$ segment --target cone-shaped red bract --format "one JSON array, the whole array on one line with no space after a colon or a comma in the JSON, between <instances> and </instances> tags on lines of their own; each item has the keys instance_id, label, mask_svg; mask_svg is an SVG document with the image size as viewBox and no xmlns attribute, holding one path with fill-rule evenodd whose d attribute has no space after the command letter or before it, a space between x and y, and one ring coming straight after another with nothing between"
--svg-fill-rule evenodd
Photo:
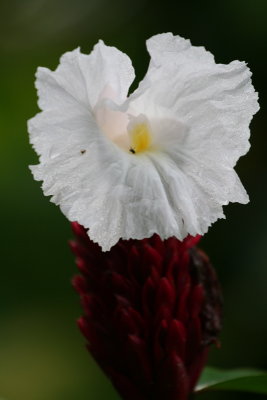
<instances>
[{"instance_id":1,"label":"cone-shaped red bract","mask_svg":"<svg viewBox=\"0 0 267 400\"><path fill-rule=\"evenodd\" d=\"M89 239L85 229L76 223L72 224L76 239L70 244L77 257L76 261L81 274L74 278L73 283L81 298L85 315L79 320L80 329L88 341L88 348L94 358L110 379L124 400L185 400L193 390L207 358L207 354L210 344L217 341L217 337L221 327L221 297L216 275L206 255L195 247L200 237L189 237L182 242L174 238L163 241L156 235L144 240L122 240L108 252L102 252L100 247Z\"/></svg>"}]
</instances>

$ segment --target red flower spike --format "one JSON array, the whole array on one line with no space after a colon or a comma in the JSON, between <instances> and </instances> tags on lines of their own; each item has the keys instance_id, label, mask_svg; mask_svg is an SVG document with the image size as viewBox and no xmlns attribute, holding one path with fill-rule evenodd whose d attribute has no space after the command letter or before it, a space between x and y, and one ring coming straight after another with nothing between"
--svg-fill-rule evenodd
<instances>
[{"instance_id":1,"label":"red flower spike","mask_svg":"<svg viewBox=\"0 0 267 400\"><path fill-rule=\"evenodd\" d=\"M216 275L206 255L195 247L201 237L188 237L182 242L174 238L163 241L156 235L144 240L122 240L108 252L102 252L99 246L89 239L85 229L76 222L72 226L76 239L71 242L71 249L77 257L77 265L81 274L73 279L73 286L80 295L85 315L77 322L88 343L88 349L97 362L111 380L123 400L186 400L193 390L206 361L210 344L218 342L218 337L221 327L221 294Z\"/></svg>"}]
</instances>

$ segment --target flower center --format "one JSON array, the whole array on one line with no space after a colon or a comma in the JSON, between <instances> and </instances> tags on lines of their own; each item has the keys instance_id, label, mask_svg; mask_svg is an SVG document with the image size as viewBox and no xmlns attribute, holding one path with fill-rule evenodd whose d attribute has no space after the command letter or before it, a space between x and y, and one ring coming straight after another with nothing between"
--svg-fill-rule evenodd
<instances>
[{"instance_id":1,"label":"flower center","mask_svg":"<svg viewBox=\"0 0 267 400\"><path fill-rule=\"evenodd\" d=\"M129 132L130 139L131 145L130 150L133 154L143 152L147 150L151 145L151 134L150 130L148 126L145 122L135 124Z\"/></svg>"}]
</instances>

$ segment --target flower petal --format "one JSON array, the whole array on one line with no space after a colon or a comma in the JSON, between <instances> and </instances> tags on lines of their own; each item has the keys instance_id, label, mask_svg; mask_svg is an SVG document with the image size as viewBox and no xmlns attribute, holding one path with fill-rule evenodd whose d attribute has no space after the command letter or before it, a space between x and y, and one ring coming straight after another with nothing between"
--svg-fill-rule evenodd
<instances>
[{"instance_id":1,"label":"flower petal","mask_svg":"<svg viewBox=\"0 0 267 400\"><path fill-rule=\"evenodd\" d=\"M38 68L36 79L36 86L38 90L39 100L39 107L44 110L54 108L61 108L67 106L74 106L77 102L86 108L93 108L99 100L103 97L111 98L119 103L125 101L130 86L135 76L131 61L128 56L115 48L107 46L101 40L89 55L82 54L79 49L66 53L61 57L59 66L54 72L46 68Z\"/></svg>"},{"instance_id":2,"label":"flower petal","mask_svg":"<svg viewBox=\"0 0 267 400\"><path fill-rule=\"evenodd\" d=\"M60 154L68 146L80 143L81 149L85 147L92 134L100 135L95 122L95 105L104 98L108 98L120 103L125 101L129 87L134 79L134 71L129 57L115 48L106 46L101 40L89 55L81 54L79 48L62 56L58 67L54 72L46 68L39 67L36 76L36 83L39 99L39 107L44 111L28 121L28 128L30 135L30 140L42 160Z\"/></svg>"},{"instance_id":3,"label":"flower petal","mask_svg":"<svg viewBox=\"0 0 267 400\"><path fill-rule=\"evenodd\" d=\"M251 73L244 62L234 61L227 65L221 64L215 64L213 56L202 47L192 46L189 40L168 33L154 36L146 42L151 56L151 61L148 72L140 86L130 100L130 107L134 110L133 113L144 113L151 118L168 117L178 121L188 127L188 149L191 154L193 148L196 153L204 152L209 157L215 157L217 161L232 167L235 165L240 156L245 154L249 148L248 140L250 135L249 124L253 115L259 110L258 95L251 84Z\"/></svg>"},{"instance_id":4,"label":"flower petal","mask_svg":"<svg viewBox=\"0 0 267 400\"><path fill-rule=\"evenodd\" d=\"M248 197L242 185L233 168L240 157L248 151L250 134L249 125L253 115L259 110L258 97L251 83L251 73L244 62L235 61L227 65L214 63L213 56L203 48L191 46L190 41L170 34L163 34L152 37L148 42L147 46L152 58L146 77L130 100L130 109L133 114L144 112L153 123L157 138L157 144L161 149L173 162L172 175L176 169L176 179L173 184L178 181L179 171L185 174L188 184L194 192L197 187L200 191L192 197L192 193L186 200L187 206L193 202L197 217L206 219L205 223L198 232L203 234L208 229L203 226L211 223L222 215L222 209L217 208L218 217L213 212L215 203L221 206L236 201L243 203L248 203ZM202 194L206 194L206 207L200 207ZM165 172L166 177L171 173ZM190 215L194 215L191 208Z\"/></svg>"},{"instance_id":5,"label":"flower petal","mask_svg":"<svg viewBox=\"0 0 267 400\"><path fill-rule=\"evenodd\" d=\"M147 40L147 48L151 56L151 61L150 66L154 66L156 68L166 65L169 61L176 65L189 63L189 67L192 68L199 69L199 64L215 64L214 57L210 52L206 51L204 47L200 46L192 46L190 40L181 37L177 35L175 36L171 33L162 33L154 36Z\"/></svg>"},{"instance_id":6,"label":"flower petal","mask_svg":"<svg viewBox=\"0 0 267 400\"><path fill-rule=\"evenodd\" d=\"M150 161L145 157L138 160L119 149L114 145L99 141L91 142L90 148L84 154L80 154L80 149L78 145L68 149L51 159L31 168L36 180L43 180L44 195L52 195L51 201L59 205L63 213L72 221L77 221L87 228L90 228L89 234L91 239L99 243L104 251L110 249L121 237L126 239L135 238L139 239L151 236L156 230L163 239L174 235L181 238L187 235L181 222L181 217L174 214L174 209L170 203L160 176ZM180 225L176 224L179 219Z\"/></svg>"}]
</instances>

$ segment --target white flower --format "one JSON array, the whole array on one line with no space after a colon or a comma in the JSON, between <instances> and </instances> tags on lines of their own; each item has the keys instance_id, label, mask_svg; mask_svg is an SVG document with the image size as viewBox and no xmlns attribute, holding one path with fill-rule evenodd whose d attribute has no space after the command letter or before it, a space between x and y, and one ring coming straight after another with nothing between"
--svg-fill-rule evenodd
<instances>
[{"instance_id":1,"label":"white flower","mask_svg":"<svg viewBox=\"0 0 267 400\"><path fill-rule=\"evenodd\" d=\"M72 221L77 221L89 230L90 238L101 245L104 251L108 250L121 239L141 239L157 233L164 239L173 236L182 239L189 235L204 234L213 222L224 217L222 206L232 202L248 203L248 197L234 169L237 160L249 150L249 124L258 107L257 96L251 83L251 73L244 62L234 61L227 65L215 63L213 56L202 47L193 47L189 40L168 33L154 36L148 40L147 46L151 59L147 74L136 91L127 97L128 90L134 78L134 71L129 58L117 49L105 45L101 40L89 55L81 54L79 49L64 54L57 69L53 71L38 67L36 85L39 96L39 106L42 111L29 121L30 140L40 157L40 165L30 167L36 180L42 180L44 194L52 196L51 201L59 205L63 213Z\"/></svg>"}]
</instances>

